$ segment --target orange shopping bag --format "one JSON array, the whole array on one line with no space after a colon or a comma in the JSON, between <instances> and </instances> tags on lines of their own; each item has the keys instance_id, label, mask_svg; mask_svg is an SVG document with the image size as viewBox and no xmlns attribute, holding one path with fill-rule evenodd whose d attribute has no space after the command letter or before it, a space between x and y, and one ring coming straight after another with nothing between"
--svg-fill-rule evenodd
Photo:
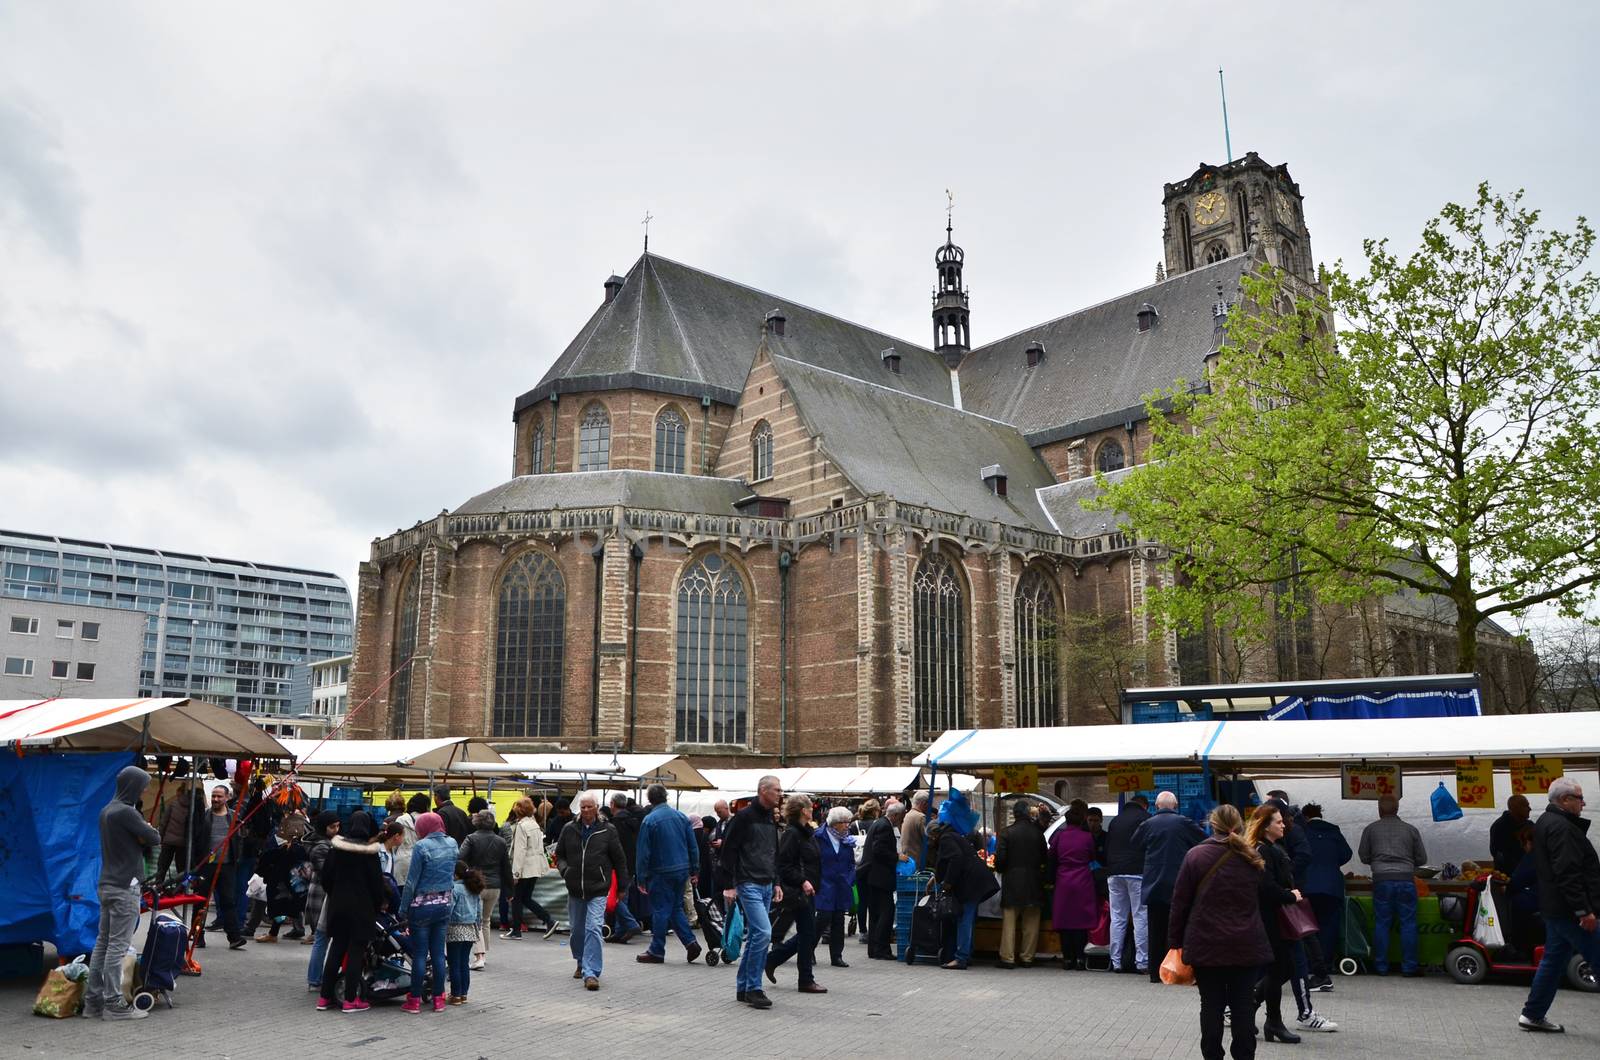
<instances>
[{"instance_id":1,"label":"orange shopping bag","mask_svg":"<svg viewBox=\"0 0 1600 1060\"><path fill-rule=\"evenodd\" d=\"M1183 961L1181 950L1175 948L1170 949L1161 963L1159 972L1162 983L1169 985L1193 985L1195 981L1193 968Z\"/></svg>"}]
</instances>

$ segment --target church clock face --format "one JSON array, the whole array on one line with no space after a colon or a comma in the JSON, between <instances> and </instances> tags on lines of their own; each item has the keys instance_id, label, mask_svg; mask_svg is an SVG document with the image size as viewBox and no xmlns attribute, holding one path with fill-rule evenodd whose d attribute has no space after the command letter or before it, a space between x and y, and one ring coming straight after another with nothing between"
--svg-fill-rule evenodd
<instances>
[{"instance_id":1,"label":"church clock face","mask_svg":"<svg viewBox=\"0 0 1600 1060\"><path fill-rule=\"evenodd\" d=\"M1286 193L1278 192L1278 204L1280 217L1285 224L1293 225L1295 217L1293 197Z\"/></svg>"},{"instance_id":2,"label":"church clock face","mask_svg":"<svg viewBox=\"0 0 1600 1060\"><path fill-rule=\"evenodd\" d=\"M1194 214L1197 224L1204 226L1208 226L1222 220L1226 215L1226 198L1214 190L1201 195L1195 201L1195 210Z\"/></svg>"}]
</instances>

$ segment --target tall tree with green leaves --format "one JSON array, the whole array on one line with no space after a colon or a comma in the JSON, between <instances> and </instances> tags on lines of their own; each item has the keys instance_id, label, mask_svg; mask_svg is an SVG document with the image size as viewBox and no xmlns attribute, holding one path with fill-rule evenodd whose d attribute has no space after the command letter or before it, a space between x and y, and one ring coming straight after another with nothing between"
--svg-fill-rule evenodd
<instances>
[{"instance_id":1,"label":"tall tree with green leaves","mask_svg":"<svg viewBox=\"0 0 1600 1060\"><path fill-rule=\"evenodd\" d=\"M1420 248L1402 261L1383 240L1363 242L1367 271L1355 277L1336 264L1313 290L1268 267L1248 276L1208 379L1148 398L1154 440L1147 462L1105 490L1094 506L1124 514L1138 534L1173 549L1182 572L1175 586L1150 593L1155 617L1181 629L1196 629L1205 617L1241 636L1265 639L1275 614L1304 609L1306 598L1349 604L1404 588L1454 604L1460 669L1475 669L1477 625L1485 618L1548 603L1574 617L1595 597L1600 570L1600 279L1585 269L1596 234L1581 216L1571 232L1544 230L1520 193L1499 196L1484 184L1471 205L1448 205L1424 227Z\"/></svg>"}]
</instances>

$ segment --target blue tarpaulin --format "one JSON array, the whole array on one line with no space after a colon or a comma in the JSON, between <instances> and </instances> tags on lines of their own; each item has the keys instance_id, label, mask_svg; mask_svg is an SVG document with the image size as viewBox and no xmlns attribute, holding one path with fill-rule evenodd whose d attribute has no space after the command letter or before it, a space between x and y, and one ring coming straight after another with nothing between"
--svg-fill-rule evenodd
<instances>
[{"instance_id":1,"label":"blue tarpaulin","mask_svg":"<svg viewBox=\"0 0 1600 1060\"><path fill-rule=\"evenodd\" d=\"M1379 694L1300 697L1290 697L1277 704L1266 716L1268 720L1336 720L1370 718L1407 718L1477 716L1481 713L1477 689L1436 689L1424 691L1408 691Z\"/></svg>"},{"instance_id":2,"label":"blue tarpaulin","mask_svg":"<svg viewBox=\"0 0 1600 1060\"><path fill-rule=\"evenodd\" d=\"M135 759L129 752L18 755L0 750L0 820L6 824L0 832L0 943L53 941L59 953L69 955L92 951L98 927L99 909L95 890L101 866L98 821L99 812L114 796L116 774Z\"/></svg>"}]
</instances>

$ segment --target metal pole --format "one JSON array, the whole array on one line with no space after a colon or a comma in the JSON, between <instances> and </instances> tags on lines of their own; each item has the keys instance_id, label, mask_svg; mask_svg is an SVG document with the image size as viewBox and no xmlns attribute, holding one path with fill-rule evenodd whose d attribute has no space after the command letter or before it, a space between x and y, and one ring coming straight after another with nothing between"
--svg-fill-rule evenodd
<instances>
[{"instance_id":1,"label":"metal pole","mask_svg":"<svg viewBox=\"0 0 1600 1060\"><path fill-rule=\"evenodd\" d=\"M1230 164L1233 160L1226 102L1225 85L1223 74L1223 69L1219 66L1219 87L1221 94L1222 110L1224 122L1225 142L1225 148L1228 161Z\"/></svg>"}]
</instances>

